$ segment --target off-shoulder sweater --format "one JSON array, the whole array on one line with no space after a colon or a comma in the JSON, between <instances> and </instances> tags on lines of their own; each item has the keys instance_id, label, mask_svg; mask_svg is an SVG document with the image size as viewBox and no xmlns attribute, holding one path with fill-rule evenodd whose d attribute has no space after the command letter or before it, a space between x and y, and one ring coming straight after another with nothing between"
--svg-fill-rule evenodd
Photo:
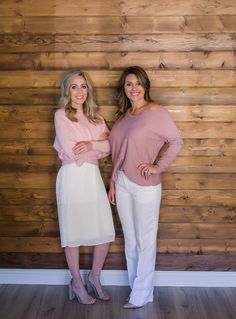
<instances>
[{"instance_id":1,"label":"off-shoulder sweater","mask_svg":"<svg viewBox=\"0 0 236 319\"><path fill-rule=\"evenodd\" d=\"M161 173L166 170L170 163L174 160L181 148L183 143L180 132L176 126L169 113L162 107L151 109L138 115L132 115L128 111L124 117L116 122L111 131L110 136L111 149L112 155L113 169L111 181L111 187L113 187L117 177L117 170L122 170L131 181L142 186L149 186L161 183ZM141 176L139 166L142 163L154 163L157 156L164 143L168 143L168 148L156 164L158 169L158 174L153 174L147 179Z\"/></svg>"}]
</instances>

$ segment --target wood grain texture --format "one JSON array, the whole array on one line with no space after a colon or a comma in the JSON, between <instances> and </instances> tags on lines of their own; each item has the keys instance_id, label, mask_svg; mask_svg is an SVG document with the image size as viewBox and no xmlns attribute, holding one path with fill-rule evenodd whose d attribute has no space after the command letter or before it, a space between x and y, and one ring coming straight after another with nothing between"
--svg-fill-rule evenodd
<instances>
[{"instance_id":1,"label":"wood grain texture","mask_svg":"<svg viewBox=\"0 0 236 319\"><path fill-rule=\"evenodd\" d=\"M196 139L184 139L184 144L182 149L180 155L187 156L222 156L235 155L236 146L236 142L234 138L224 139L218 138L220 139L214 138L198 138Z\"/></svg>"},{"instance_id":2,"label":"wood grain texture","mask_svg":"<svg viewBox=\"0 0 236 319\"><path fill-rule=\"evenodd\" d=\"M236 135L236 129L235 122L184 122L178 122L177 125L180 130L181 130L183 138L191 138L195 139L204 138L217 138L234 139ZM55 134L54 127L52 122L27 122L23 123L19 122L15 123L10 123L5 122L1 124L0 129L0 133L3 138L11 139L17 136L19 138L25 139L32 138L38 139L46 138L50 139L54 138Z\"/></svg>"},{"instance_id":3,"label":"wood grain texture","mask_svg":"<svg viewBox=\"0 0 236 319\"><path fill-rule=\"evenodd\" d=\"M42 139L26 139L24 140L20 139L16 139L12 138L14 139L6 139L0 140L0 152L1 154L10 155L22 154L28 155L32 154L33 155L55 155L55 151L52 146L54 141L54 139L46 139L48 140Z\"/></svg>"},{"instance_id":4,"label":"wood grain texture","mask_svg":"<svg viewBox=\"0 0 236 319\"><path fill-rule=\"evenodd\" d=\"M46 204L53 204L54 196L50 201L50 197L46 196L49 188L50 190L51 188L49 196L54 195L55 180L56 174L41 173L37 175L37 172L32 173L28 172L24 174L17 172L13 173L1 173L0 184L0 192L1 204L5 205L6 204L27 204L29 199L32 198L35 205ZM165 173L163 176L163 188L169 190L175 189L180 190L235 190L236 174L216 173L201 173L189 174ZM103 174L104 182L108 186L110 179L110 174Z\"/></svg>"},{"instance_id":5,"label":"wood grain texture","mask_svg":"<svg viewBox=\"0 0 236 319\"><path fill-rule=\"evenodd\" d=\"M232 138L225 139L219 138L197 138L191 139L185 138L183 147L180 152L179 156L217 156L221 157L228 156L236 156L236 141ZM53 139L33 139L35 138L19 139L9 138L0 140L0 152L5 155L17 155L15 154L24 155L55 155L56 153L52 146L53 144ZM32 117L31 116L32 121L37 120ZM15 118L13 115L12 119L14 122Z\"/></svg>"},{"instance_id":6,"label":"wood grain texture","mask_svg":"<svg viewBox=\"0 0 236 319\"><path fill-rule=\"evenodd\" d=\"M228 271L236 271L236 256L227 254L205 254L207 255L199 254L172 254L158 253L156 264L156 270L186 270L190 271L193 270ZM51 269L60 268L67 268L65 257L62 253L19 253L15 252L11 253L0 253L0 266L6 268L10 265L15 268L28 268L28 265L31 265L31 268L53 268ZM124 259L123 253L109 253L104 266L105 269L126 269L126 265ZM90 269L91 267L92 258L91 254L81 254L80 258L81 268L86 269Z\"/></svg>"},{"instance_id":7,"label":"wood grain texture","mask_svg":"<svg viewBox=\"0 0 236 319\"><path fill-rule=\"evenodd\" d=\"M195 88L187 88L183 87L179 88L163 88L155 88L151 89L151 97L156 101L164 105L168 104L183 105L183 104L190 105L202 104L217 105L229 104L232 105L236 103L236 91L234 87L214 88L203 88L199 87ZM38 104L55 105L59 102L59 88L54 87L46 88L41 88L37 87L35 88L24 88L24 91L20 88L0 88L0 104L4 104L13 105L18 104L23 105L27 104L34 105ZM116 105L116 92L114 88L95 88L95 92L97 99L98 105Z\"/></svg>"},{"instance_id":8,"label":"wood grain texture","mask_svg":"<svg viewBox=\"0 0 236 319\"><path fill-rule=\"evenodd\" d=\"M220 256L224 255L235 256L236 251L235 247L236 241L235 239L213 239L209 238L203 239L194 238L179 239L159 238L158 234L157 249L157 254L179 254L202 255L213 255ZM30 237L30 235L26 237L1 237L0 240L1 245L0 250L1 253L10 253L14 252L19 253L35 253L62 254L63 250L60 246L60 240L56 237ZM124 244L122 238L117 238L115 242L112 243L109 249L108 259L112 259L113 254L117 254L117 259L123 260L124 256ZM83 246L81 249L81 254L92 254L92 247L87 247ZM172 257L172 263L174 260ZM65 258L61 256L61 258Z\"/></svg>"},{"instance_id":9,"label":"wood grain texture","mask_svg":"<svg viewBox=\"0 0 236 319\"><path fill-rule=\"evenodd\" d=\"M105 35L108 34L146 34L191 33L232 33L236 31L236 16L214 15L208 16L204 15L178 16L145 17L141 16L129 17L130 16L118 17L106 16L100 17L96 16L82 17L54 17L53 19L50 17L2 17L0 21L0 34L17 34L21 33L36 34L92 34L90 35L99 34Z\"/></svg>"},{"instance_id":10,"label":"wood grain texture","mask_svg":"<svg viewBox=\"0 0 236 319\"><path fill-rule=\"evenodd\" d=\"M233 224L236 220L236 211L234 198L236 191L217 191L217 190L205 192L206 191L190 191L186 190L182 191L174 190L164 190L160 212L160 223L220 223ZM49 205L35 205L30 203L23 205L1 205L0 208L1 213L0 218L0 222L9 222L13 221L18 222L27 222L31 221L36 222L57 222L58 217L57 212L56 203ZM116 223L119 223L116 207L113 210L113 216Z\"/></svg>"},{"instance_id":11,"label":"wood grain texture","mask_svg":"<svg viewBox=\"0 0 236 319\"><path fill-rule=\"evenodd\" d=\"M131 65L140 65L146 70L151 80L151 97L167 109L175 121L184 139L184 146L177 158L163 175L163 192L159 222L157 268L165 270L235 270L236 259L236 210L236 172L235 168L236 150L236 35L236 0L189 0L171 1L132 0L128 1L88 0L62 2L58 0L27 1L5 0L0 2L0 163L2 169L0 173L0 267L66 268L66 264L63 250L60 245L55 193L55 182L60 163L52 146L55 135L53 119L59 100L61 78L71 69L84 69L92 80L100 110L110 129L114 124L117 107L116 92L117 81L123 69ZM125 269L124 244L120 221L115 207L113 213L117 240L111 244L110 251L105 265L105 269ZM108 191L112 167L111 157L100 161L100 168L105 185ZM82 247L81 268L91 268L92 248ZM176 300L185 302L184 296L180 294ZM181 319L188 313L187 307L181 313ZM172 318L173 312L166 312L166 318ZM175 306L170 301L170 311ZM214 304L215 309L219 310L218 304Z\"/></svg>"},{"instance_id":12,"label":"wood grain texture","mask_svg":"<svg viewBox=\"0 0 236 319\"><path fill-rule=\"evenodd\" d=\"M167 5L165 0L154 2L151 0L134 0L127 2L120 2L119 0L115 0L111 2L104 0L98 0L95 4L93 0L70 1L68 4L62 4L60 0L50 1L43 0L39 3L38 1L34 0L29 3L27 2L18 2L15 0L1 1L0 9L1 15L6 16L52 16L82 16L86 15L91 16L102 16L106 15L111 16L141 16L139 15L148 16L183 15L192 15L193 13L196 15L236 15L236 6L234 0L221 0L216 2L215 0L180 0L178 3L173 0L169 1Z\"/></svg>"},{"instance_id":13,"label":"wood grain texture","mask_svg":"<svg viewBox=\"0 0 236 319\"><path fill-rule=\"evenodd\" d=\"M211 70L226 69L235 69L236 65L236 56L234 51L205 51L181 52L152 52L142 51L142 53L125 51L121 52L53 52L47 53L43 52L33 53L0 53L0 70L64 70L80 68L91 70L111 70L122 69L131 65L139 65L146 69L165 69L174 70L178 69L185 70L200 70L213 69Z\"/></svg>"},{"instance_id":14,"label":"wood grain texture","mask_svg":"<svg viewBox=\"0 0 236 319\"><path fill-rule=\"evenodd\" d=\"M213 121L211 122L223 122L221 121L229 122L236 121L236 105L201 105L165 105L165 107L170 113L173 118L176 122L182 121L190 122L194 121L205 122ZM54 114L58 107L57 105L53 106L49 105L0 105L0 122L52 122L54 119ZM101 115L107 120L105 121L113 122L118 108L116 105L99 105Z\"/></svg>"},{"instance_id":15,"label":"wood grain texture","mask_svg":"<svg viewBox=\"0 0 236 319\"><path fill-rule=\"evenodd\" d=\"M160 224L159 222L158 233L162 240L169 239L179 241L177 240L190 239L212 239L213 243L215 238L220 241L221 240L236 240L236 228L235 224L231 223L225 223L223 228L221 223L175 223L167 223L161 222ZM17 233L19 238L32 237L59 237L59 227L57 221L26 221L0 221L0 231L2 238L7 237L13 237ZM117 224L116 227L116 232L117 236L122 235L121 226ZM119 242L118 249L123 249ZM172 252L175 247L171 246Z\"/></svg>"},{"instance_id":16,"label":"wood grain texture","mask_svg":"<svg viewBox=\"0 0 236 319\"><path fill-rule=\"evenodd\" d=\"M203 288L199 287L195 288L189 287L154 287L154 298L153 302L139 309L128 311L123 308L124 301L129 294L129 287L106 286L106 289L112 297L111 302L107 303L98 301L93 307L86 307L80 304L76 301L71 302L68 298L68 287L64 285L34 285L7 285L5 284L0 286L0 301L2 305L2 314L4 318L8 317L13 318L15 314L26 319L44 319L46 314L48 319L56 318L65 319L69 317L72 319L89 317L91 319L108 318L119 319L130 319L132 316L137 318L164 319L188 319L186 318L196 319L200 318L207 319L216 318L214 319L229 318L234 319L236 309L234 301L236 293L234 288Z\"/></svg>"},{"instance_id":17,"label":"wood grain texture","mask_svg":"<svg viewBox=\"0 0 236 319\"><path fill-rule=\"evenodd\" d=\"M236 39L235 35L230 33L220 34L213 34L209 33L199 34L163 34L155 35L151 34L139 35L69 35L57 35L53 34L47 35L30 35L26 34L12 35L1 35L0 40L1 44L0 53L27 52L42 52L40 51L53 52L55 51L60 52L68 51L66 52L94 52L98 51L103 52L142 51L144 47L146 51L152 52L159 51L169 51L173 52L178 51L214 51L230 51L236 49Z\"/></svg>"},{"instance_id":18,"label":"wood grain texture","mask_svg":"<svg viewBox=\"0 0 236 319\"><path fill-rule=\"evenodd\" d=\"M152 88L181 87L210 87L208 88L217 87L236 87L236 71L230 70L183 70L154 70L147 72L152 84ZM62 80L66 73L62 71L0 71L0 88L15 87L15 88L22 87L28 88L37 87L59 87ZM92 82L94 87L112 87L117 88L118 80L121 74L121 71L104 71L106 70L99 71L96 70L87 72Z\"/></svg>"},{"instance_id":19,"label":"wood grain texture","mask_svg":"<svg viewBox=\"0 0 236 319\"><path fill-rule=\"evenodd\" d=\"M226 156L228 157L217 157L219 156L211 157L201 156L193 158L186 156L180 156L168 167L167 172L180 173L236 173L236 169L235 165L236 157ZM18 155L16 156L8 155L4 155L0 157L0 165L5 172L39 172L37 173L46 172L50 172L54 173L58 171L60 167L60 162L57 156L53 155ZM100 161L100 167L103 172L111 172L112 168L112 164L110 160L105 159Z\"/></svg>"}]
</instances>

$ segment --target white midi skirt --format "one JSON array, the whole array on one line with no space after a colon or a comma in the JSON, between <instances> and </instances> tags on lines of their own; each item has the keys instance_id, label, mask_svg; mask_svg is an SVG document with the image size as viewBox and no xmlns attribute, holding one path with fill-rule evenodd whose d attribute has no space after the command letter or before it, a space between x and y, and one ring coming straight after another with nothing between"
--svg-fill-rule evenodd
<instances>
[{"instance_id":1,"label":"white midi skirt","mask_svg":"<svg viewBox=\"0 0 236 319\"><path fill-rule=\"evenodd\" d=\"M61 167L57 175L56 190L58 214L61 242L61 247L77 247L82 245L89 246L110 242L114 240L115 235L111 209L109 203L104 185L98 166L90 163L84 163L83 165L79 166L73 163Z\"/></svg>"}]
</instances>

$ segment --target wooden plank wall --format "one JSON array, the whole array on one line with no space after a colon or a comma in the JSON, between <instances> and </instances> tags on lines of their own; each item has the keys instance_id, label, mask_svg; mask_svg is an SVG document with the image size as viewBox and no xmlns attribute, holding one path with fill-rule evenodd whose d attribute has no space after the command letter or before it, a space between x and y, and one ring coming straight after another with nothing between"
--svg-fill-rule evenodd
<instances>
[{"instance_id":1,"label":"wooden plank wall","mask_svg":"<svg viewBox=\"0 0 236 319\"><path fill-rule=\"evenodd\" d=\"M53 115L57 107L60 80L67 70L82 68L89 74L94 84L101 111L111 128L116 110L115 87L122 68L131 65L140 65L146 69L152 81L152 97L167 107L182 131L185 143L181 154L164 175L164 187L159 230L157 268L165 270L236 270L236 167L235 163L236 155L236 0L157 0L135 0L123 1L93 0L67 1L53 0L29 1L3 0L0 4L0 144L0 197L1 201L0 228L0 267L20 267L65 268L65 259L59 244L57 214L55 204L55 177L60 163L52 147L54 134ZM117 240L112 244L105 268L110 269L121 269L125 267L122 232L117 215L114 211L117 234ZM88 268L91 264L91 248L82 248L81 267ZM111 160L107 159L101 162L101 171L107 185L111 171Z\"/></svg>"}]
</instances>

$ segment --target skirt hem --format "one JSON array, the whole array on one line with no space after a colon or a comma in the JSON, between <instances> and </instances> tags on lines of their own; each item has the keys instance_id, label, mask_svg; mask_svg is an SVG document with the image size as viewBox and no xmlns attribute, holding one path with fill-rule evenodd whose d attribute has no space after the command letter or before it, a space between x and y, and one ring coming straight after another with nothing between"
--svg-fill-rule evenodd
<instances>
[{"instance_id":1,"label":"skirt hem","mask_svg":"<svg viewBox=\"0 0 236 319\"><path fill-rule=\"evenodd\" d=\"M94 246L102 244L109 243L115 241L115 237L114 236L105 240L98 241L91 243L77 243L69 244L71 243L65 244L61 244L61 248L69 247L73 247L88 246L88 247L90 246Z\"/></svg>"}]
</instances>

